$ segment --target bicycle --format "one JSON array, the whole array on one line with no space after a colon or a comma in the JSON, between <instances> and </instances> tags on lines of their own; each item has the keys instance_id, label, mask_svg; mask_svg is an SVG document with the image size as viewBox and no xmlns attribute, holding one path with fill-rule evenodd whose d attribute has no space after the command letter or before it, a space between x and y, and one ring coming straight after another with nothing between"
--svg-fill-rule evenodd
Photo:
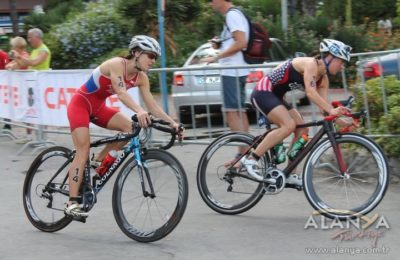
<instances>
[{"instance_id":1,"label":"bicycle","mask_svg":"<svg viewBox=\"0 0 400 260\"><path fill-rule=\"evenodd\" d=\"M372 140L360 134L336 130L334 123L336 117L326 116L321 120L298 125L297 128L320 126L321 128L299 153L293 161L289 161L286 167L280 171L274 162L277 157L273 148L260 158L259 163L263 175L256 179L248 174L245 167L240 164L240 159L250 153L273 129L270 124L266 121L266 133L256 137L246 133L235 132L222 135L211 143L205 150L200 159L197 170L197 184L201 197L208 206L215 211L222 214L237 214L245 212L255 206L264 195L279 194L285 187L285 179L299 164L305 157L306 159L303 170L303 187L305 195L313 208L328 218L337 218L341 220L367 214L377 206L384 196L388 186L389 175L387 159L379 146ZM364 110L360 112L345 114L355 120L363 120L366 114ZM246 152L232 159L232 151L236 151L238 146L247 147ZM341 105L350 106L354 99L351 97L346 101L331 103L336 106Z\"/></svg>"},{"instance_id":2,"label":"bicycle","mask_svg":"<svg viewBox=\"0 0 400 260\"><path fill-rule=\"evenodd\" d=\"M84 179L80 189L81 202L84 211L89 212L97 201L97 195L117 170L121 168L114 184L112 195L112 206L115 219L120 229L130 238L140 242L153 242L166 236L175 228L180 221L185 211L188 199L188 184L186 174L180 162L169 152L159 149L148 149L144 147L145 137L143 142L138 136L141 130L137 122L137 117L133 115L132 133L120 133L112 137L104 138L91 143L90 148L97 147L109 143L116 142L129 141L114 162L102 177L91 173L91 165L88 157L84 172ZM74 220L85 222L86 218L74 218L64 214L63 207L69 196L68 172L69 166L74 158L75 152L66 147L56 146L45 150L36 157L28 170L23 187L23 203L26 214L31 223L41 231L50 232L61 230ZM166 125L169 123L159 119L152 118L151 127L171 134L170 142L162 148L167 149L174 144L176 137L176 130Z\"/></svg>"}]
</instances>

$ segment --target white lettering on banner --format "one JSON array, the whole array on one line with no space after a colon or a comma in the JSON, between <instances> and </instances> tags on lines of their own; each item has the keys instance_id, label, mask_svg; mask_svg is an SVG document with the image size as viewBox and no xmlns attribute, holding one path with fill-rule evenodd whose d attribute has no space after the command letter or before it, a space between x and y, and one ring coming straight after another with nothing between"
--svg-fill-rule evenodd
<instances>
[{"instance_id":1,"label":"white lettering on banner","mask_svg":"<svg viewBox=\"0 0 400 260\"><path fill-rule=\"evenodd\" d=\"M67 115L67 107L76 89L86 82L91 73L91 70L65 70L59 71L56 70L52 71L36 71L32 72L12 71L0 71L0 117L12 119L13 121L55 126L69 127ZM129 115L134 114L120 102L116 95L107 98L106 102L107 106ZM132 96L135 101L139 103L139 97L137 88L128 89L128 93Z\"/></svg>"}]
</instances>

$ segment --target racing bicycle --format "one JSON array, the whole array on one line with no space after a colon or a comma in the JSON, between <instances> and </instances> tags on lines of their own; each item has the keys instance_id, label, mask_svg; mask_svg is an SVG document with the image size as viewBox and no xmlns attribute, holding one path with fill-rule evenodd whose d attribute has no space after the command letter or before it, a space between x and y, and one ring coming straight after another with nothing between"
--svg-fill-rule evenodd
<instances>
[{"instance_id":1,"label":"racing bicycle","mask_svg":"<svg viewBox=\"0 0 400 260\"><path fill-rule=\"evenodd\" d=\"M188 199L188 184L186 174L180 162L170 153L162 149L146 148L145 143L149 138L139 138L139 134L142 129L138 126L137 117L133 115L132 133L119 133L113 137L103 138L91 143L91 148L115 142L129 141L113 163L103 176L99 177L91 167L89 158L85 166L83 183L80 188L81 205L84 211L89 212L97 201L97 196L116 171L120 169L115 181L112 194L112 206L115 219L121 230L129 237L140 242L153 242L166 236L177 226L184 214ZM76 152L61 146L55 146L45 150L36 157L28 170L23 187L23 203L26 214L31 223L40 230L47 232L54 232L62 229L75 220L85 222L86 218L74 218L63 213L64 203L68 200L69 194L68 172ZM168 126L168 122L151 117L151 127L171 134L170 142L162 148L167 149L173 145L176 138L176 130Z\"/></svg>"},{"instance_id":2,"label":"racing bicycle","mask_svg":"<svg viewBox=\"0 0 400 260\"><path fill-rule=\"evenodd\" d=\"M379 146L371 139L361 134L349 132L348 129L337 129L334 123L335 116L326 116L322 120L310 122L296 126L300 128L319 126L319 130L293 160L288 162L284 169L279 169L275 163L276 155L275 150L271 149L259 159L262 176L256 178L248 174L245 167L239 161L244 156L248 156L274 128L266 121L266 133L255 137L246 133L235 132L222 135L211 143L205 150L200 159L197 170L197 184L201 197L208 206L215 211L222 214L239 214L252 208L266 195L278 194L287 186L285 182L287 176L306 158L303 170L303 186L297 188L302 189L312 207L320 213L330 218L337 218L341 220L367 214L377 206L384 196L388 186L389 175L387 159ZM344 115L357 121L365 118L366 112L362 111L355 113L348 113ZM355 98L350 97L347 101L331 102L335 106L343 105L349 107ZM247 147L246 152L234 158L234 151L238 151L238 147Z\"/></svg>"}]
</instances>

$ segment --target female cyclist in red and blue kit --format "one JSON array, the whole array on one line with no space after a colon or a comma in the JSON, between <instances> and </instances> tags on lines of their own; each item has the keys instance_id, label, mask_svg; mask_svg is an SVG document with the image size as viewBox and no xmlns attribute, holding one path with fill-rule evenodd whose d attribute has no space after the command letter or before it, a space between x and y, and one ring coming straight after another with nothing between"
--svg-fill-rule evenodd
<instances>
[{"instance_id":1,"label":"female cyclist in red and blue kit","mask_svg":"<svg viewBox=\"0 0 400 260\"><path fill-rule=\"evenodd\" d=\"M64 210L66 214L74 216L87 217L87 213L81 210L78 197L78 191L82 180L85 164L89 157L89 148L90 142L89 123L91 122L101 127L122 132L130 132L132 123L128 117L115 109L106 106L105 102L107 97L116 94L122 103L137 114L140 127L147 127L150 121L149 115L140 105L136 103L128 93L127 89L134 87L138 87L142 98L146 106L152 114L171 123L171 126L179 130L179 124L166 114L155 101L150 91L149 79L146 73L152 66L161 54L161 50L157 41L150 37L143 35L139 35L133 37L129 45L129 55L126 57L114 57L104 62L94 70L88 81L77 90L68 106L68 114L73 142L76 150L76 154L69 171L70 198ZM121 148L121 144L110 144L96 156L95 160L100 161L105 157L108 152L113 149L117 150Z\"/></svg>"}]
</instances>

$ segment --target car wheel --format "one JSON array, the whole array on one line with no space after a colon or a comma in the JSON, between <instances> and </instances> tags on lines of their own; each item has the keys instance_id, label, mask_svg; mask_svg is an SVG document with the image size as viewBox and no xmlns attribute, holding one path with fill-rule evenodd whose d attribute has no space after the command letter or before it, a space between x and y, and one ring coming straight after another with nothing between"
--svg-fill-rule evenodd
<instances>
[{"instance_id":1,"label":"car wheel","mask_svg":"<svg viewBox=\"0 0 400 260\"><path fill-rule=\"evenodd\" d=\"M192 119L191 114L181 112L179 115L180 119L180 123L185 124L190 124L192 123Z\"/></svg>"}]
</instances>

